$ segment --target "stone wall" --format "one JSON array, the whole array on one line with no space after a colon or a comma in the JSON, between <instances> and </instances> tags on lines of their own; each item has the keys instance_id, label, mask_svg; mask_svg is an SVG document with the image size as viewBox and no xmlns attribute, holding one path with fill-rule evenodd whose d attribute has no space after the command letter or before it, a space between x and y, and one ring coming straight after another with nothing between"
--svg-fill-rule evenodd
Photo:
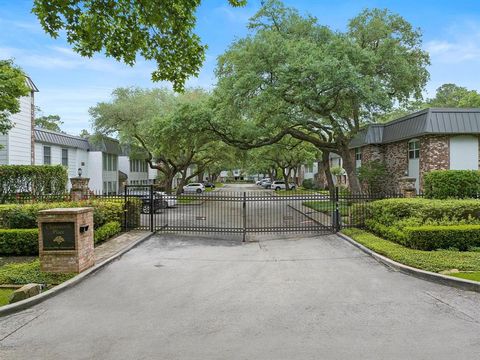
<instances>
[{"instance_id":1,"label":"stone wall","mask_svg":"<svg viewBox=\"0 0 480 360\"><path fill-rule=\"evenodd\" d=\"M387 169L389 181L388 182L387 191L395 192L399 192L399 184L400 178L404 177L408 169L408 141L401 141L383 145L384 155L384 159Z\"/></svg>"}]
</instances>

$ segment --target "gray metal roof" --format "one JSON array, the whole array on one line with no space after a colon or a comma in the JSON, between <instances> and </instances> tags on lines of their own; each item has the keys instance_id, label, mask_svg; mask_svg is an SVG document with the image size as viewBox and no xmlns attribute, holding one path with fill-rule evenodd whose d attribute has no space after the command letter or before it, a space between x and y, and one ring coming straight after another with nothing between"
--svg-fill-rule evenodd
<instances>
[{"instance_id":1,"label":"gray metal roof","mask_svg":"<svg viewBox=\"0 0 480 360\"><path fill-rule=\"evenodd\" d=\"M100 138L96 137L95 138L91 137L88 141L90 148L91 151L99 151L107 153L112 154L120 155L122 153L121 148L121 147L118 140L112 138L104 137Z\"/></svg>"},{"instance_id":2,"label":"gray metal roof","mask_svg":"<svg viewBox=\"0 0 480 360\"><path fill-rule=\"evenodd\" d=\"M89 144L87 140L83 138L67 134L52 131L39 128L35 128L34 135L35 141L43 143L51 144L88 150L90 149Z\"/></svg>"},{"instance_id":3,"label":"gray metal roof","mask_svg":"<svg viewBox=\"0 0 480 360\"><path fill-rule=\"evenodd\" d=\"M425 135L434 134L480 134L480 108L469 109L449 108L428 108L400 118L384 124L373 124L361 130L351 142L349 147L353 148L371 144L380 144L389 143Z\"/></svg>"},{"instance_id":4,"label":"gray metal roof","mask_svg":"<svg viewBox=\"0 0 480 360\"><path fill-rule=\"evenodd\" d=\"M81 149L89 151L100 151L106 153L119 155L121 152L121 148L118 140L111 138L105 137L93 136L88 139L64 133L57 132L35 127L34 136L36 142L51 144Z\"/></svg>"}]
</instances>

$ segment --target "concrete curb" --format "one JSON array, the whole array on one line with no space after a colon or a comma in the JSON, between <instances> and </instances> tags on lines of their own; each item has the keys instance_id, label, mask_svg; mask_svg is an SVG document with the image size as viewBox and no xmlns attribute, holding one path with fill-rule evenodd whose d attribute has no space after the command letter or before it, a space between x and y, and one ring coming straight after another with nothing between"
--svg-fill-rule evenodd
<instances>
[{"instance_id":1,"label":"concrete curb","mask_svg":"<svg viewBox=\"0 0 480 360\"><path fill-rule=\"evenodd\" d=\"M2 317L27 309L48 299L79 283L89 276L101 269L151 237L154 233L148 233L138 239L114 255L106 259L100 263L55 287L40 294L18 302L0 307L0 317Z\"/></svg>"},{"instance_id":2,"label":"concrete curb","mask_svg":"<svg viewBox=\"0 0 480 360\"><path fill-rule=\"evenodd\" d=\"M432 272L423 270L408 266L390 259L373 251L344 234L338 232L337 235L381 263L395 270L414 277L424 280L437 283L443 285L458 288L463 290L476 292L480 293L480 283L464 279L452 277Z\"/></svg>"}]
</instances>

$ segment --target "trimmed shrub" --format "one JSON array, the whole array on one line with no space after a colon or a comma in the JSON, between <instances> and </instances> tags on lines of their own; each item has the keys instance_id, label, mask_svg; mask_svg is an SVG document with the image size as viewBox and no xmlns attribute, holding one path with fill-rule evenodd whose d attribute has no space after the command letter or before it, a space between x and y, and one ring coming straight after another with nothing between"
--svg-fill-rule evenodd
<instances>
[{"instance_id":1,"label":"trimmed shrub","mask_svg":"<svg viewBox=\"0 0 480 360\"><path fill-rule=\"evenodd\" d=\"M439 170L426 173L424 177L424 191L427 198L435 199L458 198L476 198L480 192L480 172L471 170Z\"/></svg>"},{"instance_id":2,"label":"trimmed shrub","mask_svg":"<svg viewBox=\"0 0 480 360\"><path fill-rule=\"evenodd\" d=\"M19 194L29 194L30 196L37 197L47 194L61 195L65 193L68 180L67 170L64 166L58 165L53 166L49 165L2 165L0 168L0 204L13 199Z\"/></svg>"},{"instance_id":3,"label":"trimmed shrub","mask_svg":"<svg viewBox=\"0 0 480 360\"><path fill-rule=\"evenodd\" d=\"M0 227L5 229L14 228L21 229L37 228L37 216L39 211L47 209L63 207L65 208L82 207L94 207L94 227L97 228L106 223L114 221L122 223L123 215L124 211L123 200L87 200L83 201L74 201L54 203L41 203L17 205L0 205ZM133 210L140 206L134 201L132 201ZM132 217L136 216L134 212ZM135 219L131 221L140 221Z\"/></svg>"},{"instance_id":4,"label":"trimmed shrub","mask_svg":"<svg viewBox=\"0 0 480 360\"><path fill-rule=\"evenodd\" d=\"M313 179L304 179L302 183L302 187L309 190L314 189L315 185Z\"/></svg>"},{"instance_id":5,"label":"trimmed shrub","mask_svg":"<svg viewBox=\"0 0 480 360\"><path fill-rule=\"evenodd\" d=\"M57 285L67 280L76 275L73 273L67 274L42 272L40 269L40 263L38 259L31 262L25 263L15 263L7 264L1 267L0 268L0 284L21 284L36 283L52 285Z\"/></svg>"},{"instance_id":6,"label":"trimmed shrub","mask_svg":"<svg viewBox=\"0 0 480 360\"><path fill-rule=\"evenodd\" d=\"M464 199L437 200L417 198L397 198L395 199L387 199L374 201L366 205L365 214L367 220L373 220L379 222L384 225L390 226L401 220L409 218L417 218L422 224L429 220L460 220L465 219L480 220L480 201Z\"/></svg>"},{"instance_id":7,"label":"trimmed shrub","mask_svg":"<svg viewBox=\"0 0 480 360\"><path fill-rule=\"evenodd\" d=\"M404 230L406 237L406 241L405 245L413 249L426 250L448 249L453 248L463 251L467 250L471 247L475 247L480 246L480 225L458 225L456 226L430 226L406 227Z\"/></svg>"},{"instance_id":8,"label":"trimmed shrub","mask_svg":"<svg viewBox=\"0 0 480 360\"><path fill-rule=\"evenodd\" d=\"M0 255L13 256L38 255L38 229L0 229Z\"/></svg>"},{"instance_id":9,"label":"trimmed shrub","mask_svg":"<svg viewBox=\"0 0 480 360\"><path fill-rule=\"evenodd\" d=\"M116 235L121 232L121 225L119 222L113 221L105 224L100 227L94 231L94 244L98 244Z\"/></svg>"}]
</instances>

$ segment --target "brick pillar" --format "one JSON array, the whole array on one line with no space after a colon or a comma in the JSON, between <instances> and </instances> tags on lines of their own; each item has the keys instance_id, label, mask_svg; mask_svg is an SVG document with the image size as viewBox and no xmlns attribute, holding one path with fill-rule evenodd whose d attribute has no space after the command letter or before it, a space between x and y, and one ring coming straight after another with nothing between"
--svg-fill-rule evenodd
<instances>
[{"instance_id":1,"label":"brick pillar","mask_svg":"<svg viewBox=\"0 0 480 360\"><path fill-rule=\"evenodd\" d=\"M80 273L95 264L94 249L93 208L57 208L40 211L38 216L39 236L39 251L40 267L42 271L56 273Z\"/></svg>"},{"instance_id":2,"label":"brick pillar","mask_svg":"<svg viewBox=\"0 0 480 360\"><path fill-rule=\"evenodd\" d=\"M416 190L415 185L416 179L412 177L403 177L399 179L399 183L400 191L403 196L407 198L415 197L416 195Z\"/></svg>"},{"instance_id":3,"label":"brick pillar","mask_svg":"<svg viewBox=\"0 0 480 360\"><path fill-rule=\"evenodd\" d=\"M89 190L88 186L89 180L89 178L80 177L76 177L70 179L72 187L71 188L70 193L73 201L77 201L82 199L89 195Z\"/></svg>"}]
</instances>

